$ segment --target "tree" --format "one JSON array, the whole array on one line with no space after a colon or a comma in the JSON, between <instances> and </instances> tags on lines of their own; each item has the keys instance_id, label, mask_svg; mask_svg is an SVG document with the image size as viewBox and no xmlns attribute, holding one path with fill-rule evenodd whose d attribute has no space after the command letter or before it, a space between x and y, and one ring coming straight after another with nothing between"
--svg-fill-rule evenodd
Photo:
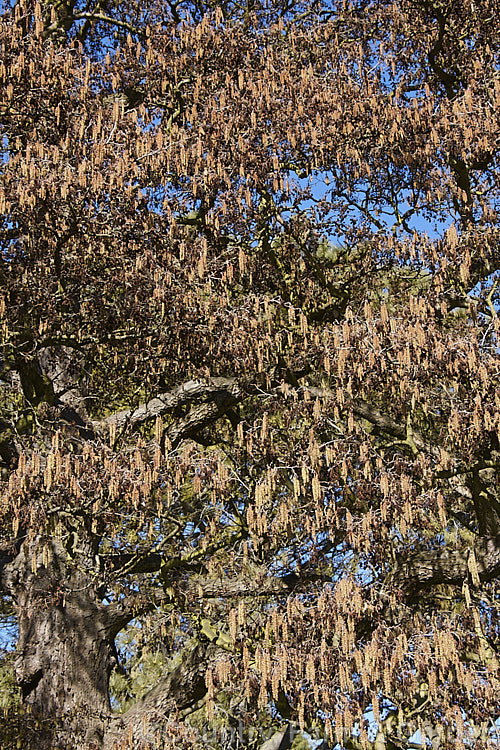
<instances>
[{"instance_id":1,"label":"tree","mask_svg":"<svg viewBox=\"0 0 500 750\"><path fill-rule=\"evenodd\" d=\"M7 7L1 19L1 374L0 449L2 480L0 577L6 617L15 617L19 631L13 670L2 681L15 680L21 694L5 717L4 745L70 748L261 746L265 729L284 747L296 727L316 727L330 747L383 748L493 746L500 712L498 590L500 563L498 287L499 272L500 22L493 0L439 0L207 3L162 0L37 3L21 0ZM219 740L201 738L207 730L219 732Z\"/></svg>"}]
</instances>

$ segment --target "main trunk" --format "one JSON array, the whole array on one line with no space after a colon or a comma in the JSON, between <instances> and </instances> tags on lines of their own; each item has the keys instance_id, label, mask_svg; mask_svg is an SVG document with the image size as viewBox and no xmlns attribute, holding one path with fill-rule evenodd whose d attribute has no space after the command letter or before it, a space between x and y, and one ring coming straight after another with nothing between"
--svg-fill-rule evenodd
<instances>
[{"instance_id":1,"label":"main trunk","mask_svg":"<svg viewBox=\"0 0 500 750\"><path fill-rule=\"evenodd\" d=\"M16 558L5 568L3 578L14 599L18 614L19 628L18 656L16 662L16 678L22 690L24 704L30 708L24 730L29 734L31 724L37 748L68 748L100 746L110 712L108 688L109 676L113 661L113 652L105 620L105 609L97 598L89 566L90 557L86 556L70 559L62 545L51 543L50 546L24 544Z\"/></svg>"}]
</instances>

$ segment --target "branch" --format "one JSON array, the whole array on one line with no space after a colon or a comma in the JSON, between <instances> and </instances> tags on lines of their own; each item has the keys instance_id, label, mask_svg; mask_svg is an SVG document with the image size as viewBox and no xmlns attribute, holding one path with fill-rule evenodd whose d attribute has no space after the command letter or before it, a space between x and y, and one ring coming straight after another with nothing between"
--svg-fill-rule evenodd
<instances>
[{"instance_id":1,"label":"branch","mask_svg":"<svg viewBox=\"0 0 500 750\"><path fill-rule=\"evenodd\" d=\"M218 416L241 399L242 395L238 384L234 378L221 378L213 378L208 382L192 380L156 397L134 409L122 410L113 414L99 422L92 422L96 431L101 433L113 426L118 430L139 425L156 418L185 404L197 400L205 400L204 409L199 407L193 410L174 427L170 428L169 439L175 438L184 433Z\"/></svg>"},{"instance_id":2,"label":"branch","mask_svg":"<svg viewBox=\"0 0 500 750\"><path fill-rule=\"evenodd\" d=\"M0 544L0 590L8 594L12 590L10 582L5 578L10 576L10 571L5 571L6 567L11 565L19 553L23 542L25 538L25 529L24 526L19 531L16 540L5 541Z\"/></svg>"},{"instance_id":3,"label":"branch","mask_svg":"<svg viewBox=\"0 0 500 750\"><path fill-rule=\"evenodd\" d=\"M408 432L408 426L399 423L381 412L369 403L359 400L352 402L352 407L353 411L356 415L365 419L386 433L400 439L404 442L411 443L417 450L422 451L438 456L440 455L439 450L424 439L419 432L413 429L410 436Z\"/></svg>"},{"instance_id":4,"label":"branch","mask_svg":"<svg viewBox=\"0 0 500 750\"><path fill-rule=\"evenodd\" d=\"M148 589L146 583L139 593L127 596L106 606L105 622L110 637L114 637L131 620L166 603L171 603L173 595L178 601L191 601L195 599L226 599L248 597L259 597L286 596L301 585L304 581L318 580L317 576L302 577L298 575L279 577L268 576L264 569L253 569L246 574L235 578L209 579L197 576L191 577L184 581L182 586L168 591L156 588L155 590ZM149 560L151 573L161 569L161 555L153 555L145 559L144 571ZM188 569L188 564L181 567L184 572ZM177 581L173 580L174 587Z\"/></svg>"},{"instance_id":5,"label":"branch","mask_svg":"<svg viewBox=\"0 0 500 750\"><path fill-rule=\"evenodd\" d=\"M80 12L73 14L73 21L82 20L95 21L104 23L128 30L130 33L138 35L141 32L135 27L127 22L119 20L100 12Z\"/></svg>"},{"instance_id":6,"label":"branch","mask_svg":"<svg viewBox=\"0 0 500 750\"><path fill-rule=\"evenodd\" d=\"M293 725L289 723L284 730L281 730L277 732L261 746L260 750L287 750L291 747L294 731Z\"/></svg>"},{"instance_id":7,"label":"branch","mask_svg":"<svg viewBox=\"0 0 500 750\"><path fill-rule=\"evenodd\" d=\"M222 416L238 402L240 398L230 391L221 391L213 395L213 400L209 401L191 409L185 417L166 430L165 435L170 441L173 447L178 445L183 439L194 435L202 428Z\"/></svg>"},{"instance_id":8,"label":"branch","mask_svg":"<svg viewBox=\"0 0 500 750\"><path fill-rule=\"evenodd\" d=\"M427 442L418 431L412 429L409 436L408 425L398 422L380 411L375 407L367 402L360 400L356 400L349 403L355 415L368 421L382 431L421 451L440 457L439 449ZM304 388L314 397L319 398L335 398L335 394L328 389L313 387Z\"/></svg>"},{"instance_id":9,"label":"branch","mask_svg":"<svg viewBox=\"0 0 500 750\"><path fill-rule=\"evenodd\" d=\"M421 552L411 556L403 562L398 562L395 569L389 576L389 582L393 583L409 593L414 593L421 589L441 584L450 584L457 585L468 579L469 573L481 582L486 582L497 578L500 574L500 534L493 537L484 537L480 539L474 549L470 548L452 551L446 548L442 550ZM478 570L473 570L472 565Z\"/></svg>"},{"instance_id":10,"label":"branch","mask_svg":"<svg viewBox=\"0 0 500 750\"><path fill-rule=\"evenodd\" d=\"M194 646L189 646L182 655L181 661L167 676L162 679L140 700L129 709L123 716L118 718L115 727L105 736L104 747L107 750L120 745L121 740L129 741L133 738L137 744L144 742L144 746L149 746L149 740L154 739L155 732L175 711L182 711L196 704L207 693L207 687L205 682L206 662L215 655L217 648L211 644L204 644L196 642Z\"/></svg>"}]
</instances>

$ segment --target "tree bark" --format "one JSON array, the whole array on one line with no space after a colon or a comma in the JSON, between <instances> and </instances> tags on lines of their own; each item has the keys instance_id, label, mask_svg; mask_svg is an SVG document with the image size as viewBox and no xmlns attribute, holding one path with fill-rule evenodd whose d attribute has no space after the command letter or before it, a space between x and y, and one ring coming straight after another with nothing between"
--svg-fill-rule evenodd
<instances>
[{"instance_id":1,"label":"tree bark","mask_svg":"<svg viewBox=\"0 0 500 750\"><path fill-rule=\"evenodd\" d=\"M12 561L5 566L2 572L2 586L12 594L19 621L19 643L15 668L17 681L21 688L24 702L38 727L35 735L37 748L51 748L100 747L110 712L108 688L110 673L114 662L112 642L109 637L105 609L98 599L84 555L75 562L60 543L36 540L31 543L26 542Z\"/></svg>"},{"instance_id":2,"label":"tree bark","mask_svg":"<svg viewBox=\"0 0 500 750\"><path fill-rule=\"evenodd\" d=\"M471 575L472 579L477 578L478 582L492 580L500 575L500 535L495 536L479 538L475 547L458 550L441 549L416 553L398 564L391 577L394 584L401 586L407 593L413 593L421 589L440 584L460 584Z\"/></svg>"},{"instance_id":3,"label":"tree bark","mask_svg":"<svg viewBox=\"0 0 500 750\"><path fill-rule=\"evenodd\" d=\"M213 657L217 648L214 644L197 642L186 649L178 666L161 680L139 701L120 717L116 717L104 739L104 750L126 747L158 747L158 739L165 730L165 723L168 718L177 716L178 712L191 708L204 697L207 691L205 676L207 659Z\"/></svg>"}]
</instances>

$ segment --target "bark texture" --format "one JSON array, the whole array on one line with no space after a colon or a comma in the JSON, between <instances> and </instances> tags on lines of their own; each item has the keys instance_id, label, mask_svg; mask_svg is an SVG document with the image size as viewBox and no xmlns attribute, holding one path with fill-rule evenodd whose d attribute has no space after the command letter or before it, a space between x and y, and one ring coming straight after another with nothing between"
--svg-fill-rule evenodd
<instances>
[{"instance_id":1,"label":"bark texture","mask_svg":"<svg viewBox=\"0 0 500 750\"><path fill-rule=\"evenodd\" d=\"M475 546L458 550L443 549L421 552L409 556L405 561L398 563L392 578L395 583L400 586L408 593L413 593L421 589L441 584L449 584L460 585L470 577L476 584L494 579L500 574L500 535L487 538L479 538Z\"/></svg>"},{"instance_id":2,"label":"bark texture","mask_svg":"<svg viewBox=\"0 0 500 750\"><path fill-rule=\"evenodd\" d=\"M12 594L18 614L19 628L19 639L16 663L16 677L22 691L24 701L48 738L46 747L69 748L99 746L102 740L106 721L110 714L108 685L110 672L114 663L112 644L106 620L106 612L95 591L90 560L81 555L72 560L62 545L54 542L44 546L38 540L31 544L25 543L13 561L3 568L2 583Z\"/></svg>"}]
</instances>

